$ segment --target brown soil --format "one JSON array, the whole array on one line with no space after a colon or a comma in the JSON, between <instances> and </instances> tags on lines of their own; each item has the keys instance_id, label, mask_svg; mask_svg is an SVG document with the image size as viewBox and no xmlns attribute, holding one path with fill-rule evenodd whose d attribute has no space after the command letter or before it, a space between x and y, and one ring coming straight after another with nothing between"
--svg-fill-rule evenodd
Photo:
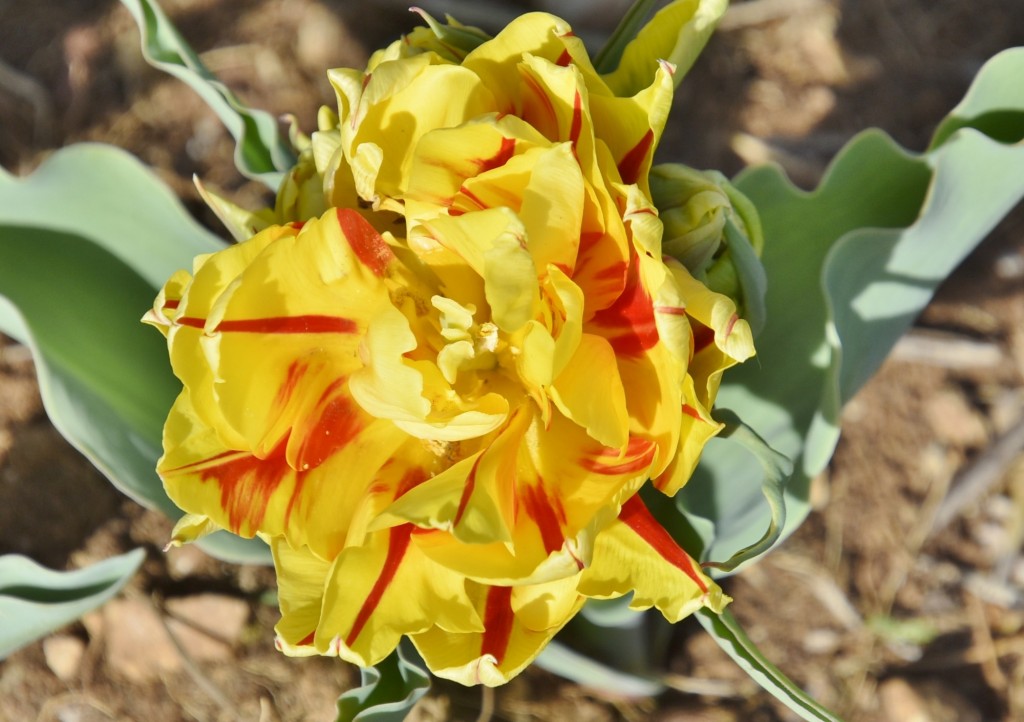
<instances>
[{"instance_id":1,"label":"brown soil","mask_svg":"<svg viewBox=\"0 0 1024 722\"><path fill-rule=\"evenodd\" d=\"M736 614L769 657L815 696L850 721L988 721L1024 719L1024 557L1024 456L1018 454L941 524L964 470L991 456L995 441L1024 417L1024 216L1020 208L954 273L898 351L844 412L844 437L828 472L816 483L816 512L782 549L727 583ZM350 667L327 660L289 660L272 650L273 607L265 603L274 581L269 570L222 565L191 549L160 553L170 522L122 498L54 432L44 417L26 349L0 338L0 553L21 552L57 568L76 566L143 544L148 559L119 602L0 662L0 720L328 720L336 695L359 678ZM747 162L776 159L806 186L853 132L878 125L910 149L923 149L935 122L959 100L980 63L1002 48L1024 44L1024 5L1014 0L755 0L739 3L682 89L663 156L735 173ZM193 173L253 206L263 193L232 170L230 138L190 90L143 65L130 16L115 0L40 1L0 3L0 60L26 82L0 81L0 164L26 173L54 148L88 139L123 146L153 166L203 220L213 225L191 186ZM213 69L253 106L294 114L308 130L320 104L332 101L322 70L355 64L410 23L402 3L311 0L164 0L167 10ZM695 624L683 624L668 662L681 688L656 700L615 701L533 669L497 693L495 719L778 721L795 717L750 683ZM481 692L438 684L417 711L420 720L477 718ZM179 638L191 633L183 603L235 620L182 656L165 633L165 622ZM496 18L516 7L581 8L574 25L585 38L608 32L581 3L536 2L471 3L471 12ZM938 351L914 353L925 332L940 339Z\"/></svg>"}]
</instances>

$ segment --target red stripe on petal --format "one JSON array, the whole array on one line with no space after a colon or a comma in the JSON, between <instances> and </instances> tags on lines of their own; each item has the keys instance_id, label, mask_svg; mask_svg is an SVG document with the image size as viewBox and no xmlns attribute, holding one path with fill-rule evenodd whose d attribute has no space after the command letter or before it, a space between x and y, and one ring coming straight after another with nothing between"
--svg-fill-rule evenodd
<instances>
[{"instance_id":1,"label":"red stripe on petal","mask_svg":"<svg viewBox=\"0 0 1024 722\"><path fill-rule=\"evenodd\" d=\"M164 308L169 309L177 309L180 304L180 299L168 299L163 304Z\"/></svg>"},{"instance_id":2,"label":"red stripe on petal","mask_svg":"<svg viewBox=\"0 0 1024 722\"><path fill-rule=\"evenodd\" d=\"M398 485L394 498L399 498L407 492L423 483L428 477L427 473L423 468L412 468L407 471Z\"/></svg>"},{"instance_id":3,"label":"red stripe on petal","mask_svg":"<svg viewBox=\"0 0 1024 722\"><path fill-rule=\"evenodd\" d=\"M698 572L692 559L675 541L658 521L654 518L638 496L634 495L623 506L618 519L624 523L647 543L665 561L679 569L696 583L703 594L709 590Z\"/></svg>"},{"instance_id":4,"label":"red stripe on petal","mask_svg":"<svg viewBox=\"0 0 1024 722\"><path fill-rule=\"evenodd\" d=\"M205 328L206 319L193 317L181 317L173 322L179 325L201 329Z\"/></svg>"},{"instance_id":5,"label":"red stripe on petal","mask_svg":"<svg viewBox=\"0 0 1024 722\"><path fill-rule=\"evenodd\" d=\"M343 317L320 315L299 315L256 319L226 320L216 325L215 332L232 333L296 334L315 333L355 333L358 329L357 324L351 319Z\"/></svg>"},{"instance_id":6,"label":"red stripe on petal","mask_svg":"<svg viewBox=\"0 0 1024 722\"><path fill-rule=\"evenodd\" d=\"M452 522L453 526L457 526L460 522L464 514L474 490L476 481L476 476L478 469L480 463L486 450L485 450L475 461L467 477L457 510Z\"/></svg>"},{"instance_id":7,"label":"red stripe on petal","mask_svg":"<svg viewBox=\"0 0 1024 722\"><path fill-rule=\"evenodd\" d=\"M395 259L394 253L381 236L365 218L352 209L342 208L337 210L337 217L342 230L351 248L361 263L379 277L383 277L389 264Z\"/></svg>"},{"instance_id":8,"label":"red stripe on petal","mask_svg":"<svg viewBox=\"0 0 1024 722\"><path fill-rule=\"evenodd\" d=\"M460 193L473 203L480 209L487 209L488 207L482 200L471 191L464 187L460 187ZM448 215L451 215L450 210Z\"/></svg>"},{"instance_id":9,"label":"red stripe on petal","mask_svg":"<svg viewBox=\"0 0 1024 722\"><path fill-rule=\"evenodd\" d=\"M301 315L250 319L224 320L217 325L213 332L238 333L287 334L324 333L355 333L358 329L356 322L349 318L323 315ZM180 325L203 329L207 319L192 317L182 317L175 322Z\"/></svg>"},{"instance_id":10,"label":"red stripe on petal","mask_svg":"<svg viewBox=\"0 0 1024 722\"><path fill-rule=\"evenodd\" d=\"M691 317L690 322L693 335L694 349L695 354L710 346L714 343L715 334L713 330L692 318Z\"/></svg>"},{"instance_id":11,"label":"red stripe on petal","mask_svg":"<svg viewBox=\"0 0 1024 722\"><path fill-rule=\"evenodd\" d=\"M546 119L523 117L536 128L543 133L545 127L549 127L556 133L558 128L557 115L553 103L545 90L529 72L523 73L522 77L525 81L528 88L536 97L540 102L542 108L547 115Z\"/></svg>"},{"instance_id":12,"label":"red stripe on petal","mask_svg":"<svg viewBox=\"0 0 1024 722\"><path fill-rule=\"evenodd\" d=\"M298 642L296 646L307 646L313 644L315 637L316 630L315 629L308 634L308 635Z\"/></svg>"},{"instance_id":13,"label":"red stripe on petal","mask_svg":"<svg viewBox=\"0 0 1024 722\"><path fill-rule=\"evenodd\" d=\"M220 489L220 505L227 515L229 529L238 535L244 523L248 523L248 532L258 530L263 521L270 498L280 485L283 479L292 472L285 457L287 435L277 445L264 460L244 452L226 452L210 459L181 467L181 470L211 462L210 466L197 470L201 482L214 481ZM230 456L236 456L225 461L219 460Z\"/></svg>"},{"instance_id":14,"label":"red stripe on petal","mask_svg":"<svg viewBox=\"0 0 1024 722\"><path fill-rule=\"evenodd\" d=\"M581 464L586 470L605 475L611 475L632 474L649 469L657 450L657 444L653 441L637 437L632 437L624 455L619 461L620 452L613 449L605 449L595 457L585 457L581 460ZM605 460L614 461L618 463L609 463Z\"/></svg>"},{"instance_id":15,"label":"red stripe on petal","mask_svg":"<svg viewBox=\"0 0 1024 722\"><path fill-rule=\"evenodd\" d=\"M607 330L606 337L617 355L638 356L658 343L659 339L652 302L640 280L638 259L634 256L633 261L629 266L624 290L612 305L596 314L591 322Z\"/></svg>"},{"instance_id":16,"label":"red stripe on petal","mask_svg":"<svg viewBox=\"0 0 1024 722\"><path fill-rule=\"evenodd\" d=\"M512 158L515 152L515 146L516 142L514 138L503 137L498 151L491 157L484 159L479 159L475 161L479 168L479 173L483 173L503 166Z\"/></svg>"},{"instance_id":17,"label":"red stripe on petal","mask_svg":"<svg viewBox=\"0 0 1024 722\"><path fill-rule=\"evenodd\" d=\"M653 310L657 313L668 315L685 316L687 312L684 307L665 306L656 306Z\"/></svg>"},{"instance_id":18,"label":"red stripe on petal","mask_svg":"<svg viewBox=\"0 0 1024 722\"><path fill-rule=\"evenodd\" d=\"M565 49L556 61L556 65L563 67L568 66L572 61L572 57L568 49Z\"/></svg>"},{"instance_id":19,"label":"red stripe on petal","mask_svg":"<svg viewBox=\"0 0 1024 722\"><path fill-rule=\"evenodd\" d=\"M501 663L507 650L510 639L514 621L514 615L511 605L512 587L493 586L488 591L483 620L484 628L481 644L481 656L489 655L495 659L497 664Z\"/></svg>"},{"instance_id":20,"label":"red stripe on petal","mask_svg":"<svg viewBox=\"0 0 1024 722\"><path fill-rule=\"evenodd\" d=\"M653 130L649 129L641 139L631 150L627 152L618 165L620 175L624 183L630 184L636 183L639 177L641 167L652 146L654 138Z\"/></svg>"},{"instance_id":21,"label":"red stripe on petal","mask_svg":"<svg viewBox=\"0 0 1024 722\"><path fill-rule=\"evenodd\" d=\"M352 442L365 427L363 422L361 410L348 396L338 395L324 405L319 418L307 434L296 461L299 470L305 471L318 466Z\"/></svg>"},{"instance_id":22,"label":"red stripe on petal","mask_svg":"<svg viewBox=\"0 0 1024 722\"><path fill-rule=\"evenodd\" d=\"M283 383L276 394L274 404L275 410L279 411L285 407L290 400L301 379L305 374L308 369L308 365L300 361L293 361L289 366L284 384Z\"/></svg>"},{"instance_id":23,"label":"red stripe on petal","mask_svg":"<svg viewBox=\"0 0 1024 722\"><path fill-rule=\"evenodd\" d=\"M583 116L581 95L578 89L575 93L574 102L573 114L569 138L575 148L579 139L582 127Z\"/></svg>"},{"instance_id":24,"label":"red stripe on petal","mask_svg":"<svg viewBox=\"0 0 1024 722\"><path fill-rule=\"evenodd\" d=\"M697 409L689 405L684 403L681 408L684 414L702 422L704 421Z\"/></svg>"},{"instance_id":25,"label":"red stripe on petal","mask_svg":"<svg viewBox=\"0 0 1024 722\"><path fill-rule=\"evenodd\" d=\"M346 646L351 647L365 626L370 617L376 609L395 576L405 556L410 541L413 525L409 524L404 524L390 529L389 544L387 554L379 576L373 586L356 617L352 627L345 640Z\"/></svg>"},{"instance_id":26,"label":"red stripe on petal","mask_svg":"<svg viewBox=\"0 0 1024 722\"><path fill-rule=\"evenodd\" d=\"M559 515L553 505L552 501L541 486L528 486L523 489L521 498L525 512L537 525L540 532L545 551L549 554L562 548L565 538L559 519Z\"/></svg>"}]
</instances>

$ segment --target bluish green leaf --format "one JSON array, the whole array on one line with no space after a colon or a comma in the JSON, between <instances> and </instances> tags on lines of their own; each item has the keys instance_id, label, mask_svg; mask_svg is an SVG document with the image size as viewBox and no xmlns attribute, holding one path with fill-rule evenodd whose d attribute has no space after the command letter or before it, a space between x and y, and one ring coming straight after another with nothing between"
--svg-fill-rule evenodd
<instances>
[{"instance_id":1,"label":"bluish green leaf","mask_svg":"<svg viewBox=\"0 0 1024 722\"><path fill-rule=\"evenodd\" d=\"M703 608L696 613L698 620L724 651L764 689L781 701L801 718L810 722L841 722L841 720L820 705L795 684L780 670L767 660L745 633L730 612L726 611L719 615Z\"/></svg>"},{"instance_id":2,"label":"bluish green leaf","mask_svg":"<svg viewBox=\"0 0 1024 722\"><path fill-rule=\"evenodd\" d=\"M285 172L295 164L297 158L280 133L277 120L266 112L247 108L232 91L214 76L178 32L155 0L121 0L134 17L140 31L143 55L151 65L178 78L192 87L217 114L236 141L235 162L238 169L249 178L258 179L275 192L282 182Z\"/></svg>"},{"instance_id":3,"label":"bluish green leaf","mask_svg":"<svg viewBox=\"0 0 1024 722\"><path fill-rule=\"evenodd\" d=\"M337 722L399 722L405 719L414 705L429 690L430 682L428 674L417 666L406 660L400 647L376 667L361 668L361 686L347 691L340 696L337 702L338 715Z\"/></svg>"},{"instance_id":4,"label":"bluish green leaf","mask_svg":"<svg viewBox=\"0 0 1024 722\"><path fill-rule=\"evenodd\" d=\"M181 513L165 495L154 468L161 451L162 424L181 384L171 375L164 338L139 322L165 280L177 269L190 267L194 254L218 250L223 244L196 224L166 187L128 153L101 145L72 146L53 155L32 175L21 180L0 172L0 330L32 347L43 400L54 426L122 491L143 504L177 518ZM225 560L269 563L270 555L264 543L219 533L201 541L205 550Z\"/></svg>"},{"instance_id":5,"label":"bluish green leaf","mask_svg":"<svg viewBox=\"0 0 1024 722\"><path fill-rule=\"evenodd\" d=\"M594 689L599 689L611 694L627 697L650 697L665 691L667 685L653 677L647 677L623 671L613 666L616 660L614 655L598 656L593 653L584 654L569 646L558 641L552 641L542 651L535 662L540 667L569 680ZM642 619L643 613L632 612L637 619Z\"/></svg>"},{"instance_id":6,"label":"bluish green leaf","mask_svg":"<svg viewBox=\"0 0 1024 722\"><path fill-rule=\"evenodd\" d=\"M658 0L636 0L626 12L602 49L593 56L593 64L597 72L607 74L615 70L619 65L627 45L634 40L647 21Z\"/></svg>"},{"instance_id":7,"label":"bluish green leaf","mask_svg":"<svg viewBox=\"0 0 1024 722\"><path fill-rule=\"evenodd\" d=\"M74 620L113 597L126 583L136 571L144 559L144 550L138 549L126 554L108 559L82 569L64 572L50 570L21 555L7 555L0 557L0 660L21 647Z\"/></svg>"},{"instance_id":8,"label":"bluish green leaf","mask_svg":"<svg viewBox=\"0 0 1024 722\"><path fill-rule=\"evenodd\" d=\"M786 522L785 485L793 470L793 465L790 460L770 447L763 439L732 412L726 409L716 409L715 417L726 424L719 438L732 440L752 456L759 464L762 472L761 491L767 503L770 519L766 530L760 539L736 552L725 562L707 562L704 566L727 572L736 569L739 565L768 551L779 539Z\"/></svg>"},{"instance_id":9,"label":"bluish green leaf","mask_svg":"<svg viewBox=\"0 0 1024 722\"><path fill-rule=\"evenodd\" d=\"M1024 83L1020 82L1020 74L1024 61L1024 48L1014 48L1002 52L991 59L979 74L963 100L954 109L938 128L929 148L934 149L944 144L956 130L966 127L972 127L999 141L1006 143L1019 142L1024 136Z\"/></svg>"},{"instance_id":10,"label":"bluish green leaf","mask_svg":"<svg viewBox=\"0 0 1024 722\"><path fill-rule=\"evenodd\" d=\"M619 96L631 96L650 86L655 76L659 61L666 60L675 66L674 83L678 86L700 54L728 5L728 0L675 0L657 12L649 22L641 26L653 3L646 0L637 0L613 35L608 46L597 55L598 66L610 88Z\"/></svg>"},{"instance_id":11,"label":"bluish green leaf","mask_svg":"<svg viewBox=\"0 0 1024 722\"><path fill-rule=\"evenodd\" d=\"M810 480L826 467L837 442L841 406L873 375L891 348L929 301L935 289L1024 195L1024 103L1018 94L1006 93L1006 98L976 98L966 105L986 118L988 107L1001 107L1001 139L993 139L971 127L962 127L924 156L908 153L879 131L863 132L841 152L814 193L796 189L777 168L758 168L745 173L735 182L760 211L766 239L762 258L768 277L766 326L756 342L759 357L726 374L717 404L732 409L773 448L795 461L796 469L786 486L787 521L781 539L793 531L807 516ZM693 528L703 530L703 558L723 559L753 542L772 517L757 488L744 480L760 477L760 469L752 458L732 453L727 441L714 440L707 446L697 473L676 499ZM997 93L1024 74L1024 52L1012 51L983 68L971 94Z\"/></svg>"}]
</instances>

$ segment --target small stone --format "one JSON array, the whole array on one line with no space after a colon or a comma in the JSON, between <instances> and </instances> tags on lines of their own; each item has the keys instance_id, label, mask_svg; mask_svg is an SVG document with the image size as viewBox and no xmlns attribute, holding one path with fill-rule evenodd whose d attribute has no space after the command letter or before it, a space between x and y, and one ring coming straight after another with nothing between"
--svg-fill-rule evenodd
<instances>
[{"instance_id":1,"label":"small stone","mask_svg":"<svg viewBox=\"0 0 1024 722\"><path fill-rule=\"evenodd\" d=\"M182 665L181 658L156 612L148 602L137 599L115 599L103 606L104 626L106 641L106 658L114 673L132 681L141 682L157 678L163 672L171 672L180 669Z\"/></svg>"},{"instance_id":2,"label":"small stone","mask_svg":"<svg viewBox=\"0 0 1024 722\"><path fill-rule=\"evenodd\" d=\"M229 659L232 655L232 647L238 643L249 619L250 611L248 604L241 599L215 594L200 594L187 597L168 599L166 605L170 617L168 621L172 631L192 658L198 661ZM211 632L206 634L203 630Z\"/></svg>"},{"instance_id":3,"label":"small stone","mask_svg":"<svg viewBox=\"0 0 1024 722\"><path fill-rule=\"evenodd\" d=\"M839 634L832 630L828 629L813 629L807 631L804 636L802 642L804 650L810 654L821 655L831 655L839 648L841 641Z\"/></svg>"},{"instance_id":4,"label":"small stone","mask_svg":"<svg viewBox=\"0 0 1024 722\"><path fill-rule=\"evenodd\" d=\"M933 722L922 699L917 693L905 680L898 678L891 678L882 683L879 690L879 696L885 719L891 722Z\"/></svg>"},{"instance_id":5,"label":"small stone","mask_svg":"<svg viewBox=\"0 0 1024 722\"><path fill-rule=\"evenodd\" d=\"M181 579L190 576L200 570L210 558L199 548L189 543L179 547L173 547L167 550L165 558L170 576L175 579Z\"/></svg>"},{"instance_id":6,"label":"small stone","mask_svg":"<svg viewBox=\"0 0 1024 722\"><path fill-rule=\"evenodd\" d=\"M964 447L973 448L984 446L988 441L988 434L982 419L976 410L972 408L960 392L950 389L940 389L928 401L925 408L925 415L936 436L942 441Z\"/></svg>"},{"instance_id":7,"label":"small stone","mask_svg":"<svg viewBox=\"0 0 1024 722\"><path fill-rule=\"evenodd\" d=\"M312 72L321 72L325 68L337 66L339 61L339 48L343 48L349 39L342 24L334 13L318 4L309 4L304 9L296 34L296 52L298 61L303 67Z\"/></svg>"},{"instance_id":8,"label":"small stone","mask_svg":"<svg viewBox=\"0 0 1024 722\"><path fill-rule=\"evenodd\" d=\"M77 637L65 634L55 634L43 640L42 644L45 661L50 670L61 680L67 682L75 678L80 668L85 649L85 643Z\"/></svg>"},{"instance_id":9,"label":"small stone","mask_svg":"<svg viewBox=\"0 0 1024 722\"><path fill-rule=\"evenodd\" d=\"M994 265L995 275L1002 280L1009 281L1024 278L1024 255L1018 252L1007 252L997 259Z\"/></svg>"}]
</instances>

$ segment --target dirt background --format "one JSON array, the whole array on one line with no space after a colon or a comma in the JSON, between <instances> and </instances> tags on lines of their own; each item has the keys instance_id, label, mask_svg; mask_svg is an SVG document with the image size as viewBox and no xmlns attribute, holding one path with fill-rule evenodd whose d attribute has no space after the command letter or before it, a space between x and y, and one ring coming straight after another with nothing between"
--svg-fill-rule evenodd
<instances>
[{"instance_id":1,"label":"dirt background","mask_svg":"<svg viewBox=\"0 0 1024 722\"><path fill-rule=\"evenodd\" d=\"M1018 208L954 274L876 378L849 405L843 419L844 436L829 470L815 485L815 513L781 550L726 583L737 615L766 654L813 695L850 721L981 722L1024 719L1024 439L1024 213ZM55 568L75 567L142 544L149 551L143 569L119 600L0 663L0 721L331 720L336 695L358 679L353 670L335 660L290 660L272 651L273 577L267 569L225 566L190 548L161 553L170 522L123 498L61 439L44 417L27 349L0 338L0 553L21 552ZM662 157L736 173L745 164L774 158L804 185L813 184L832 155L859 129L879 125L910 149L922 150L936 122L957 102L983 61L1004 47L1024 44L1024 3L1020 0L752 0L734 3L716 37L681 90ZM0 0L0 164L24 174L56 147L88 139L124 147L152 165L204 221L214 225L191 187L193 173L253 207L263 199L259 187L241 182L231 164L231 140L191 90L144 65L130 15L115 0ZM302 127L312 129L317 106L332 100L323 69L362 63L366 54L412 24L404 3L312 0L164 0L168 12L210 67L253 106L296 114ZM615 700L532 669L492 696L439 683L416 711L419 720L473 720L489 704L498 720L780 721L795 718L746 679L695 624L681 624L667 662L677 689L655 700ZM568 17L582 37L598 44L623 2L443 2L423 5L493 29L520 9L547 7Z\"/></svg>"}]
</instances>

